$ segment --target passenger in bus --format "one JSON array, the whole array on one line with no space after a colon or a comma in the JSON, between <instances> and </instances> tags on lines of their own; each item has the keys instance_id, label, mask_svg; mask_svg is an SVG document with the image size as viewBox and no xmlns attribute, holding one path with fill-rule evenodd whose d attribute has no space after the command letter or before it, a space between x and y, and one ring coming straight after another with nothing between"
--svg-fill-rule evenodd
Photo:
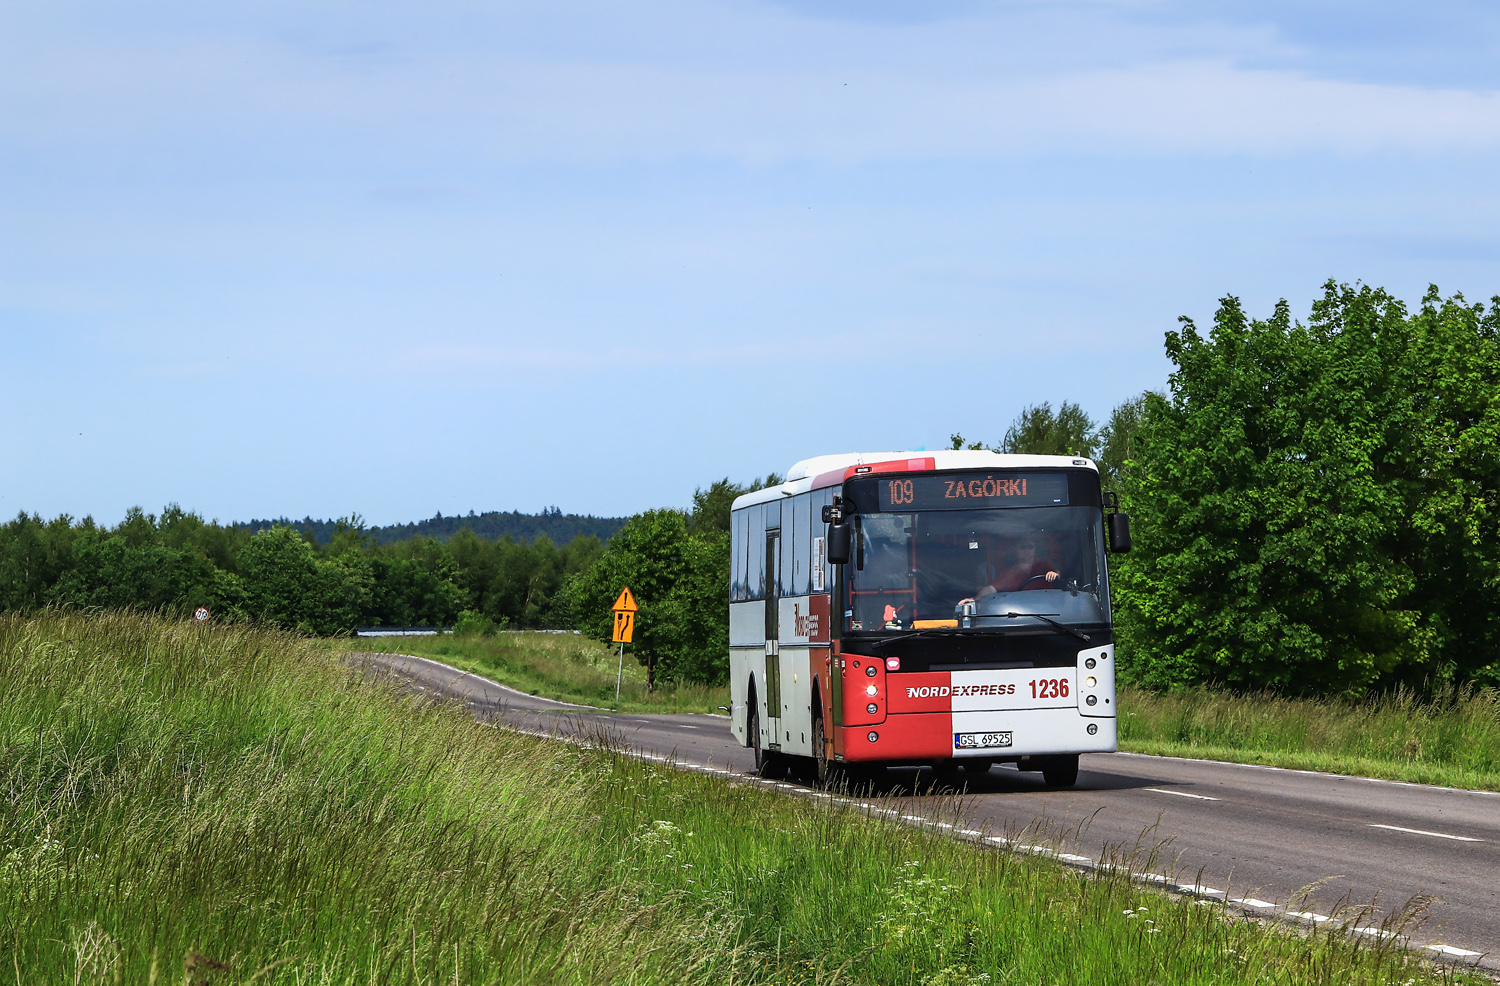
<instances>
[{"instance_id":1,"label":"passenger in bus","mask_svg":"<svg viewBox=\"0 0 1500 986\"><path fill-rule=\"evenodd\" d=\"M974 596L959 601L958 606L974 603L976 598L1000 592L1047 588L1060 577L1057 564L1049 559L1037 558L1037 543L1034 537L1024 537L1017 544L1011 564L1003 568L985 585L976 590Z\"/></svg>"}]
</instances>

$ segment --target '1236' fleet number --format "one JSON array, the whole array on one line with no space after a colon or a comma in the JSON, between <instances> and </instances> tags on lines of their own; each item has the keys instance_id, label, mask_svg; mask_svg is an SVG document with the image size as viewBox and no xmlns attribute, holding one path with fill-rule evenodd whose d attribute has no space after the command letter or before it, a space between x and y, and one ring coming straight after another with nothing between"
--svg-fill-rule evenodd
<instances>
[{"instance_id":1,"label":"'1236' fleet number","mask_svg":"<svg viewBox=\"0 0 1500 986\"><path fill-rule=\"evenodd\" d=\"M1032 680L1030 684L1033 698L1052 698L1067 697L1069 693L1069 687L1067 678L1053 679Z\"/></svg>"}]
</instances>

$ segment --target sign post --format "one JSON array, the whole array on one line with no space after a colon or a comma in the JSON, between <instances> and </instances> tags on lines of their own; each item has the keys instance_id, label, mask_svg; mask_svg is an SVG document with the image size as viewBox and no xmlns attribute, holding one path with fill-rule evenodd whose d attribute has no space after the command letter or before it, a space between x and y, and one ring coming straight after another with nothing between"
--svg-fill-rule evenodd
<instances>
[{"instance_id":1,"label":"sign post","mask_svg":"<svg viewBox=\"0 0 1500 986\"><path fill-rule=\"evenodd\" d=\"M623 673L623 644L632 641L634 622L638 607L635 599L628 586L623 588L612 607L614 617L612 642L619 643L619 664L617 672L617 682L616 703L619 703Z\"/></svg>"}]
</instances>

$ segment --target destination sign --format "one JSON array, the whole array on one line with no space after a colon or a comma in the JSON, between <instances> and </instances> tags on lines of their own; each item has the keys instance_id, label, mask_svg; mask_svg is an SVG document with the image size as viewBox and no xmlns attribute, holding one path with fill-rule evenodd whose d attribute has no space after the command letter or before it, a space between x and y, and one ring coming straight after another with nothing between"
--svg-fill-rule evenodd
<instances>
[{"instance_id":1,"label":"destination sign","mask_svg":"<svg viewBox=\"0 0 1500 986\"><path fill-rule=\"evenodd\" d=\"M1068 479L1065 473L1022 473L987 472L943 475L912 475L889 479L877 478L879 511L886 512L921 510L979 509L1038 506L1059 506L1068 504Z\"/></svg>"}]
</instances>

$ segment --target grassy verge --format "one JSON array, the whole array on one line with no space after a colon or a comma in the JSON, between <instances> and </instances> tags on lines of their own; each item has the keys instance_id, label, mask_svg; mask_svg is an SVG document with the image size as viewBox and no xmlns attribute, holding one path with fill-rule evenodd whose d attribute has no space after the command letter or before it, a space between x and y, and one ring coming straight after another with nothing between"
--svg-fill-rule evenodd
<instances>
[{"instance_id":1,"label":"grassy verge","mask_svg":"<svg viewBox=\"0 0 1500 986\"><path fill-rule=\"evenodd\" d=\"M791 799L723 778L672 771L600 749L582 749L478 725L455 707L419 701L353 676L324 647L283 636L138 617L53 615L0 618L0 967L19 982L248 984L439 983L868 983L943 986L1056 983L1120 984L1407 983L1466 981L1387 946L1227 919L1217 908L1144 891L1120 879L1085 879L1044 860L975 848L875 820L828 800Z\"/></svg>"},{"instance_id":2,"label":"grassy verge","mask_svg":"<svg viewBox=\"0 0 1500 986\"><path fill-rule=\"evenodd\" d=\"M728 688L666 683L653 692L647 690L645 670L626 648L619 702L615 702L616 676L620 666L615 648L581 635L537 632L513 632L487 637L450 635L426 637L363 638L349 649L423 655L535 695L624 712L714 712L730 703Z\"/></svg>"},{"instance_id":3,"label":"grassy verge","mask_svg":"<svg viewBox=\"0 0 1500 986\"><path fill-rule=\"evenodd\" d=\"M1158 694L1124 687L1120 692L1120 748L1137 752L1253 763L1475 789L1500 790L1500 695L1493 690L1455 691L1426 701L1404 691L1363 701L1288 698L1270 694L1240 695L1203 689Z\"/></svg>"}]
</instances>

